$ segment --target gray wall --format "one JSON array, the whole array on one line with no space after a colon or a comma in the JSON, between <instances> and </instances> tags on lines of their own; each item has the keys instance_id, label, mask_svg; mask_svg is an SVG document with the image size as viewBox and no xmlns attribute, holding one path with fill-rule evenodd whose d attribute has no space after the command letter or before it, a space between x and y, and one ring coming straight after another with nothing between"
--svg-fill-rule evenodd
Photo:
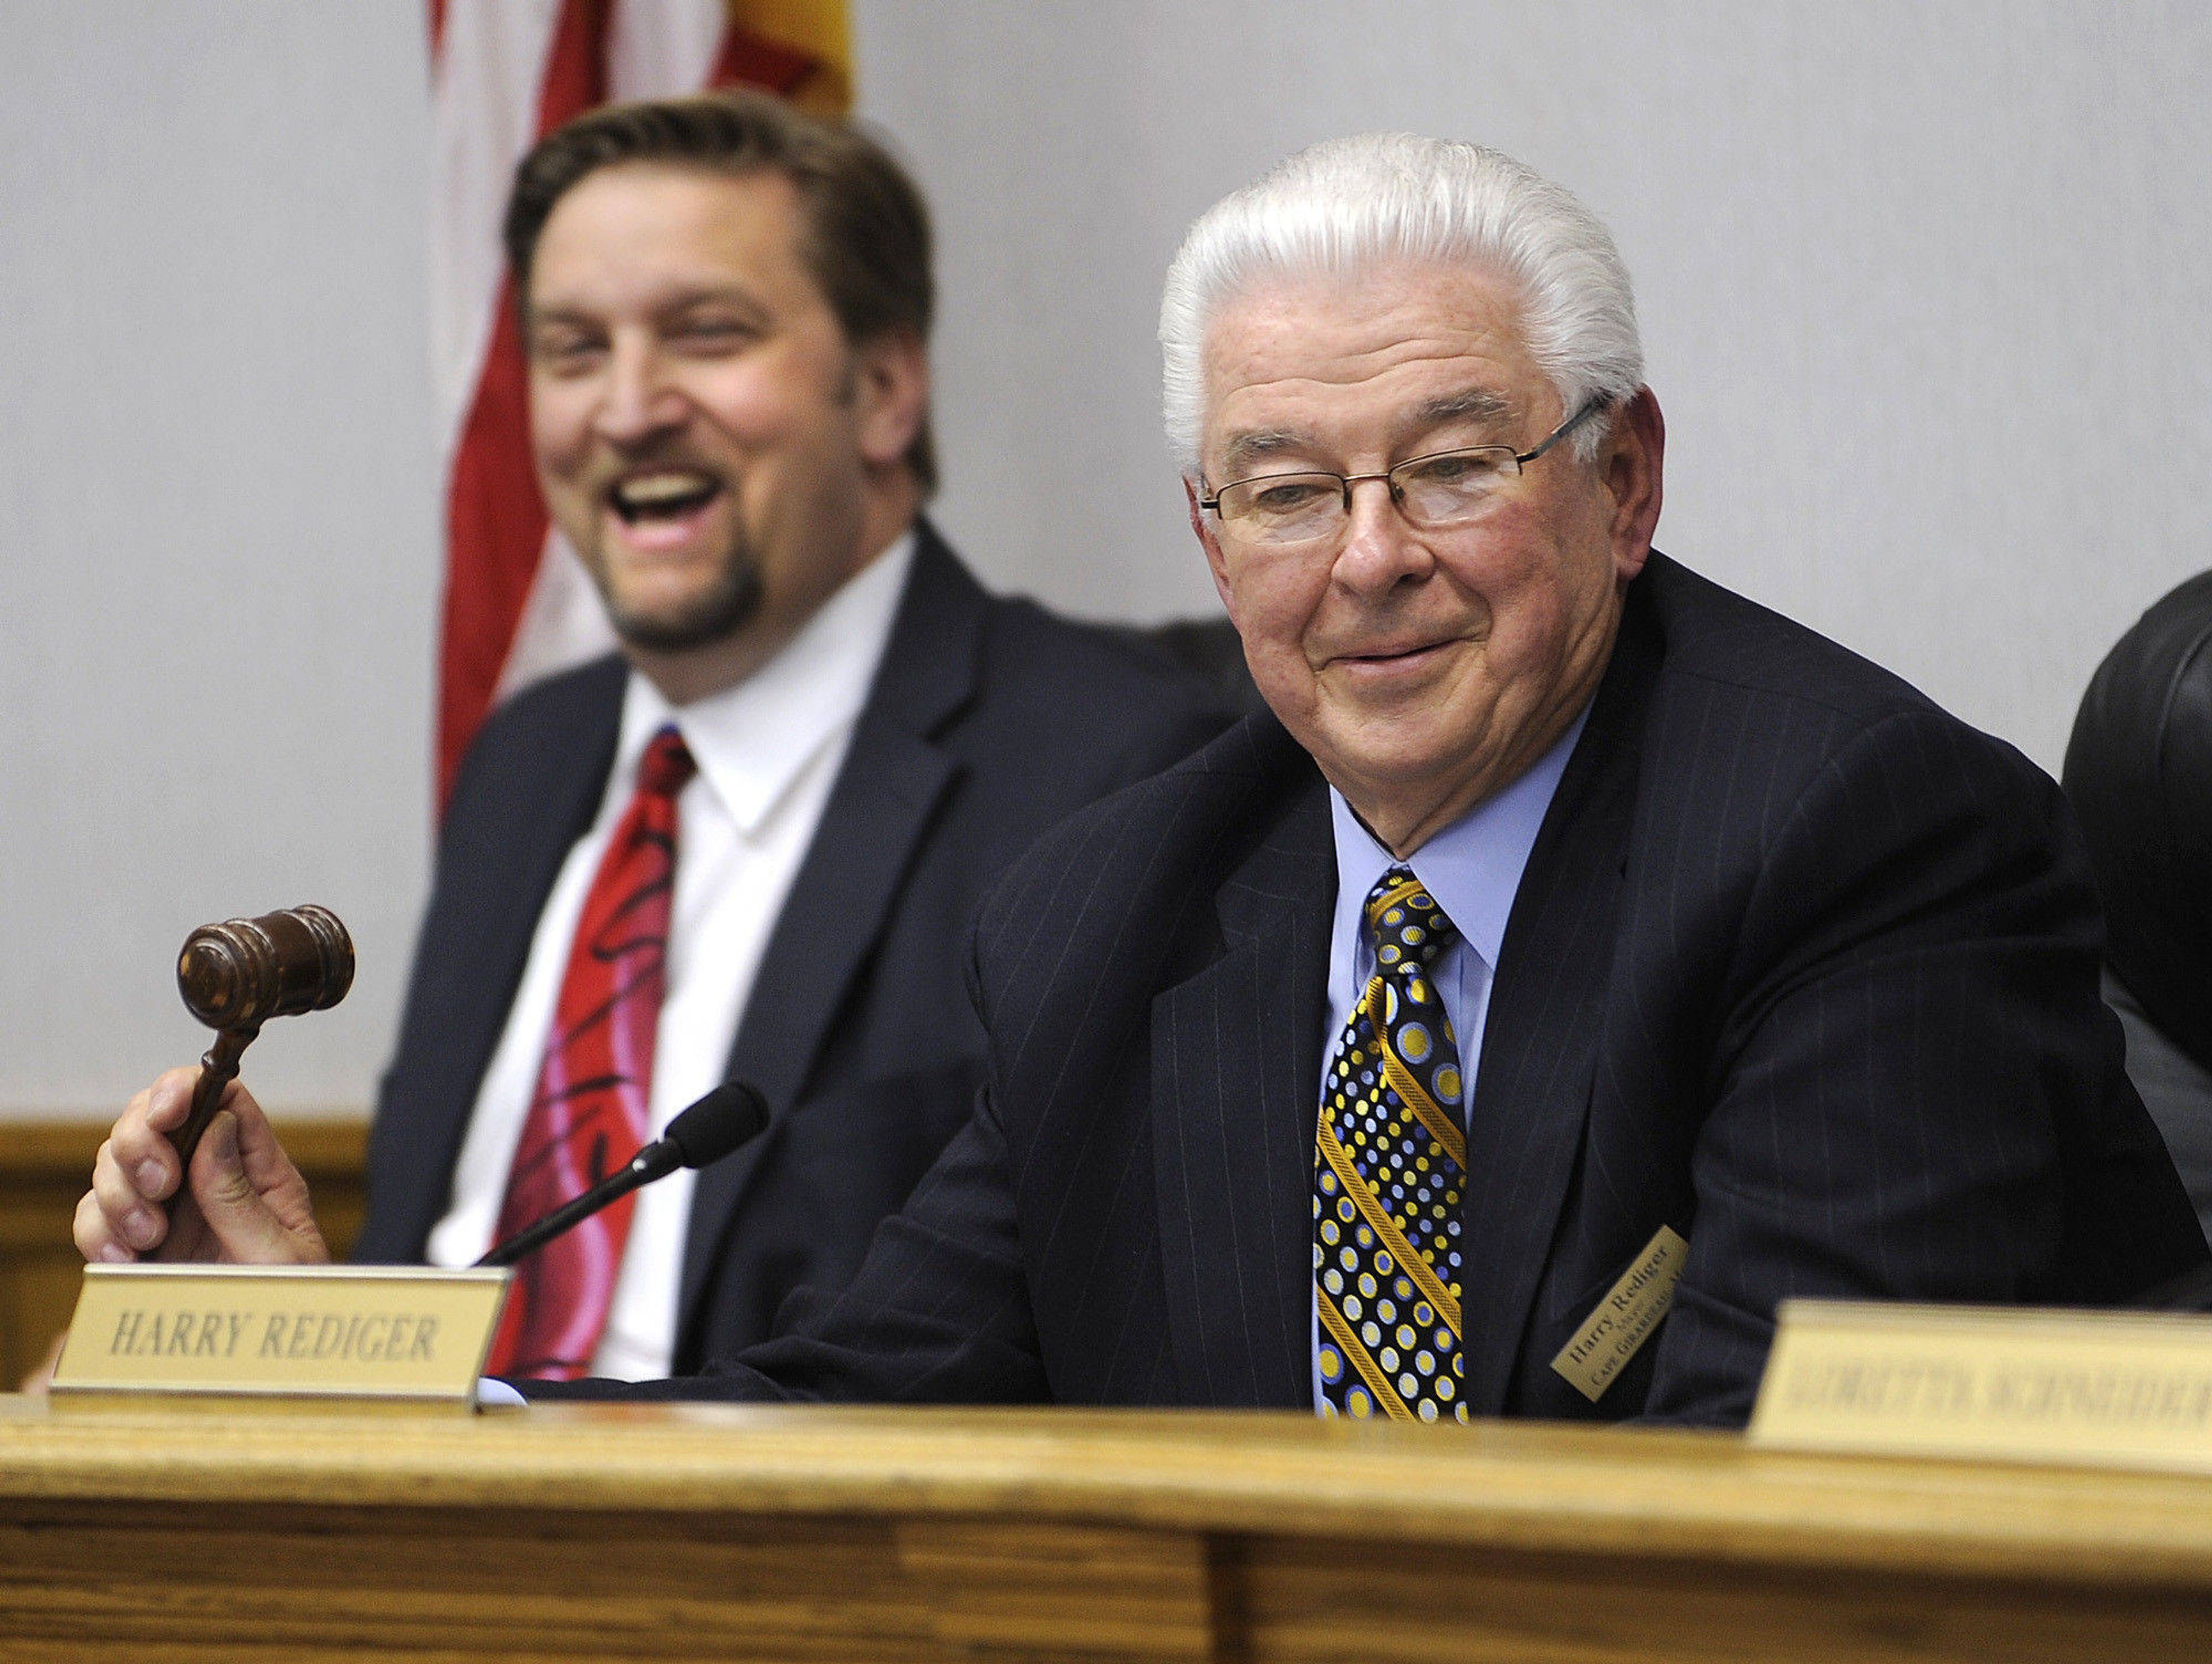
<instances>
[{"instance_id":1,"label":"gray wall","mask_svg":"<svg viewBox=\"0 0 2212 1664\"><path fill-rule=\"evenodd\" d=\"M1298 144L1350 131L1395 126L1492 143L1560 179L1607 219L1637 278L1650 369L1671 430L1661 547L1884 662L2056 771L2078 692L2109 642L2154 598L2212 558L2203 489L2212 451L2212 8L1979 0L1944 3L1263 3L1261 0L932 5L858 0L865 104L905 144L939 207L947 303L939 358L951 477L941 517L990 573L1092 613L1165 613L1211 601L1158 432L1157 283L1185 224L1207 204Z\"/></svg>"},{"instance_id":2,"label":"gray wall","mask_svg":"<svg viewBox=\"0 0 2212 1664\"><path fill-rule=\"evenodd\" d=\"M897 136L937 204L945 303L939 357L947 528L994 580L1096 616L1161 617L1212 606L1158 431L1153 313L1160 271L1188 217L1292 146L1325 135L1386 125L1483 138L1557 175L1610 220L1634 271L1672 450L1662 546L1884 661L2055 769L2078 690L2106 645L2149 600L2207 560L2201 485L2211 463L2212 11L2079 4L1268 4L854 0L862 107ZM362 972L346 1008L270 1028L251 1070L275 1104L361 1105L388 1040L426 868L438 527L422 275L428 137L420 9L414 0L0 3L0 495L10 540L0 570L0 1112L101 1107L204 1042L175 1002L168 957L193 923L306 899L329 901L356 930Z\"/></svg>"},{"instance_id":3,"label":"gray wall","mask_svg":"<svg viewBox=\"0 0 2212 1664\"><path fill-rule=\"evenodd\" d=\"M271 1025L249 1060L250 1076L282 1106L360 1106L388 1042L427 869L428 741L439 564L424 279L428 134L419 10L398 4L9 3L0 15L0 1108L14 1112L104 1107L207 1043L176 997L173 956L197 923L310 899L331 905L356 932L361 970L354 997L332 1013Z\"/></svg>"}]
</instances>

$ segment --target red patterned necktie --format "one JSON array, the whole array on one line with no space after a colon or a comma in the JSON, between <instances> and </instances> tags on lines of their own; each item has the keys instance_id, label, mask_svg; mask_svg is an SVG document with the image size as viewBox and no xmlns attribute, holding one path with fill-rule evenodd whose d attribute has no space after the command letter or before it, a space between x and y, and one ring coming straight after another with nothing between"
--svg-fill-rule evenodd
<instances>
[{"instance_id":1,"label":"red patterned necktie","mask_svg":"<svg viewBox=\"0 0 2212 1664\"><path fill-rule=\"evenodd\" d=\"M663 999L677 831L676 798L696 767L678 732L671 725L655 734L641 762L636 794L614 830L586 899L572 946L536 1092L527 1114L494 1239L501 1241L625 1165L646 1140L658 1017ZM568 1380L586 1374L606 1321L635 1202L630 1196L604 1210L520 1262L487 1367L491 1374Z\"/></svg>"}]
</instances>

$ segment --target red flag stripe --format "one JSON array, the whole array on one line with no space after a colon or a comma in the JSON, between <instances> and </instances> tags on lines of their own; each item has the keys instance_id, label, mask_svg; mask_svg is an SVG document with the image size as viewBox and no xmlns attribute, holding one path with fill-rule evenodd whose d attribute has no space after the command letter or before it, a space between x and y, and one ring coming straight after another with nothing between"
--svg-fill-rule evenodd
<instances>
[{"instance_id":1,"label":"red flag stripe","mask_svg":"<svg viewBox=\"0 0 2212 1664\"><path fill-rule=\"evenodd\" d=\"M528 434L526 381L511 276L502 282L483 375L455 455L449 485L447 524L448 567L444 607L438 743L438 787L441 813L460 759L490 705L544 549L549 521L533 471Z\"/></svg>"},{"instance_id":2,"label":"red flag stripe","mask_svg":"<svg viewBox=\"0 0 2212 1664\"><path fill-rule=\"evenodd\" d=\"M605 94L605 47L611 6L606 0L564 0L548 63L540 102L538 130L541 136L604 101Z\"/></svg>"},{"instance_id":3,"label":"red flag stripe","mask_svg":"<svg viewBox=\"0 0 2212 1664\"><path fill-rule=\"evenodd\" d=\"M441 813L465 748L489 710L542 555L549 522L531 461L526 372L511 275L503 281L477 391L454 454L447 501L448 565L443 618L437 764L438 797ZM540 91L536 132L541 135L601 101L605 93L605 47L610 9L606 0L563 0Z\"/></svg>"},{"instance_id":4,"label":"red flag stripe","mask_svg":"<svg viewBox=\"0 0 2212 1664\"><path fill-rule=\"evenodd\" d=\"M726 34L708 82L714 87L754 86L788 96L821 67L817 59L809 54L782 45L739 26L732 25Z\"/></svg>"}]
</instances>

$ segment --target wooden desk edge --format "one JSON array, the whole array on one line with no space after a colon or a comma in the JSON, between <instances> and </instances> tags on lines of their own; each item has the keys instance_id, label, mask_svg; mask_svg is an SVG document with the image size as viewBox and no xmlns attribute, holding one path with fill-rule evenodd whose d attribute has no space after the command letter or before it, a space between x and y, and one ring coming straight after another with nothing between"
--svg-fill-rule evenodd
<instances>
[{"instance_id":1,"label":"wooden desk edge","mask_svg":"<svg viewBox=\"0 0 2212 1664\"><path fill-rule=\"evenodd\" d=\"M2071 1586L2161 1587L2212 1592L2212 1478L2179 1475L1808 1455L1750 1448L1733 1435L1498 1423L1463 1430L1334 1427L1291 1415L720 1406L560 1406L480 1417L242 1416L68 1411L0 1397L0 1499L246 1503L942 1518L1023 1517L1278 1539L1365 1539L1665 1562L1694 1558L1753 1566L1839 1568L2057 1581Z\"/></svg>"}]
</instances>

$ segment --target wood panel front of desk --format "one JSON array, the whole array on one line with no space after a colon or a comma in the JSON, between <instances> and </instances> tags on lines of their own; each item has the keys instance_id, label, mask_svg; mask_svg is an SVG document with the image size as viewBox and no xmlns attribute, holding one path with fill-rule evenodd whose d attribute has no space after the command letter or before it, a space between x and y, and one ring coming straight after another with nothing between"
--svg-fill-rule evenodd
<instances>
[{"instance_id":1,"label":"wood panel front of desk","mask_svg":"<svg viewBox=\"0 0 2212 1664\"><path fill-rule=\"evenodd\" d=\"M1292 1416L569 1407L474 1417L66 1411L0 1400L0 1660L1030 1660L1705 1661L2160 1660L2212 1658L2212 1479L1756 1452L1732 1437L1499 1424L1446 1429L1329 1425Z\"/></svg>"}]
</instances>

